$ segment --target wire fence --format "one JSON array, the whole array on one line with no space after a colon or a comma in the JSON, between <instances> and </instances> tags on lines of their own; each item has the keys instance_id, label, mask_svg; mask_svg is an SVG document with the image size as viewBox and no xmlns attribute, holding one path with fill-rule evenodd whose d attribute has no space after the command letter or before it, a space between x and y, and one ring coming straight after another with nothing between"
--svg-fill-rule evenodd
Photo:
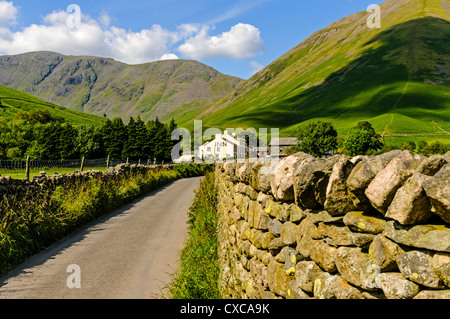
<instances>
[{"instance_id":1,"label":"wire fence","mask_svg":"<svg viewBox=\"0 0 450 319\"><path fill-rule=\"evenodd\" d=\"M141 160L106 158L99 159L81 159L59 160L28 160L28 168L33 171L51 169L68 169L79 170L83 168L86 169L104 168L113 167L119 164L125 163L147 165L157 165L164 164L164 162L149 159ZM10 173L25 173L27 166L27 159L22 160L0 160L0 174L3 175Z\"/></svg>"}]
</instances>

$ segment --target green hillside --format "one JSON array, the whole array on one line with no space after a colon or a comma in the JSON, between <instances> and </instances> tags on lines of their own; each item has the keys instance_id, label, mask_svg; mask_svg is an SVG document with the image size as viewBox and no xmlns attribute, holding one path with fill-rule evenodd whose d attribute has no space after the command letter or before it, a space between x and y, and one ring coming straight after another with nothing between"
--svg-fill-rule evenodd
<instances>
[{"instance_id":1,"label":"green hillside","mask_svg":"<svg viewBox=\"0 0 450 319\"><path fill-rule=\"evenodd\" d=\"M20 112L25 112L38 109L47 111L63 118L68 122L76 126L86 125L93 126L101 126L106 120L104 118L67 109L45 101L28 94L2 86L0 86L0 118L8 120L13 119L16 114Z\"/></svg>"},{"instance_id":2,"label":"green hillside","mask_svg":"<svg viewBox=\"0 0 450 319\"><path fill-rule=\"evenodd\" d=\"M211 127L279 127L283 135L293 135L298 126L317 119L331 121L340 134L344 134L360 120L368 120L378 132L388 139L390 135L419 138L426 140L440 140L450 144L449 127L450 111L450 15L444 0L390 0L381 4L382 29L369 29L366 24L369 13L363 12L357 13L340 20L314 34L251 78L203 114L204 125Z\"/></svg>"}]
</instances>

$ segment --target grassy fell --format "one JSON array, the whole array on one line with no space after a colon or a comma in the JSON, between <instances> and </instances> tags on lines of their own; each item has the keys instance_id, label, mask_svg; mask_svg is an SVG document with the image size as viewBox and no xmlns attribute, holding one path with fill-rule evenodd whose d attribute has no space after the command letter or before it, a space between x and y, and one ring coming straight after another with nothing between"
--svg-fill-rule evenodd
<instances>
[{"instance_id":1,"label":"grassy fell","mask_svg":"<svg viewBox=\"0 0 450 319\"><path fill-rule=\"evenodd\" d=\"M64 118L67 122L77 126L85 125L96 126L101 126L106 120L104 118L64 108L40 99L28 94L9 88L0 85L0 116L8 120L13 119L16 114L20 112L26 112L38 109L48 111L53 114Z\"/></svg>"},{"instance_id":2,"label":"grassy fell","mask_svg":"<svg viewBox=\"0 0 450 319\"><path fill-rule=\"evenodd\" d=\"M205 114L204 125L211 127L280 127L282 135L293 135L298 127L319 119L331 122L343 136L361 120L371 121L379 134L437 134L436 139L449 139L442 130L437 129L432 121L450 121L450 83L448 75L450 62L450 21L448 13L443 10L440 0L424 1L397 1L389 0L382 4L382 30L372 30L366 27L367 14L363 12L349 16L312 35L298 46L275 61L239 87L232 93L211 108L209 113Z\"/></svg>"}]
</instances>

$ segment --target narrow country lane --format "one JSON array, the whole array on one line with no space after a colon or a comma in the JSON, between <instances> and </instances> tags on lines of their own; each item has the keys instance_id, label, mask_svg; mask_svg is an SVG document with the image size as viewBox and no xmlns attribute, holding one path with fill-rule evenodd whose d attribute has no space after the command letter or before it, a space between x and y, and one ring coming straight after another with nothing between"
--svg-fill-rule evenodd
<instances>
[{"instance_id":1,"label":"narrow country lane","mask_svg":"<svg viewBox=\"0 0 450 319\"><path fill-rule=\"evenodd\" d=\"M176 270L179 253L184 243L187 230L187 214L194 197L194 190L198 188L201 178L197 177L176 181L94 222L67 238L57 243L45 251L33 257L6 276L0 279L0 298L71 299L134 299L157 298L163 293L162 289L172 280L170 274ZM73 284L80 283L80 288L68 288ZM79 271L74 268L68 270L69 265L77 265Z\"/></svg>"}]
</instances>

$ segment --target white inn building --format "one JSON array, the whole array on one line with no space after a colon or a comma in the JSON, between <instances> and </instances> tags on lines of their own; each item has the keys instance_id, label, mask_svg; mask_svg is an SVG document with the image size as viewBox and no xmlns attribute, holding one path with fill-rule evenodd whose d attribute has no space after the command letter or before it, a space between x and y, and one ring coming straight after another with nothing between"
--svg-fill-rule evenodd
<instances>
[{"instance_id":1,"label":"white inn building","mask_svg":"<svg viewBox=\"0 0 450 319\"><path fill-rule=\"evenodd\" d=\"M245 139L239 138L236 137L236 134L229 134L226 129L223 134L216 134L215 139L211 141L206 143L199 148L199 157L203 160L219 160L235 158L241 159L245 158L246 154L246 146Z\"/></svg>"}]
</instances>

